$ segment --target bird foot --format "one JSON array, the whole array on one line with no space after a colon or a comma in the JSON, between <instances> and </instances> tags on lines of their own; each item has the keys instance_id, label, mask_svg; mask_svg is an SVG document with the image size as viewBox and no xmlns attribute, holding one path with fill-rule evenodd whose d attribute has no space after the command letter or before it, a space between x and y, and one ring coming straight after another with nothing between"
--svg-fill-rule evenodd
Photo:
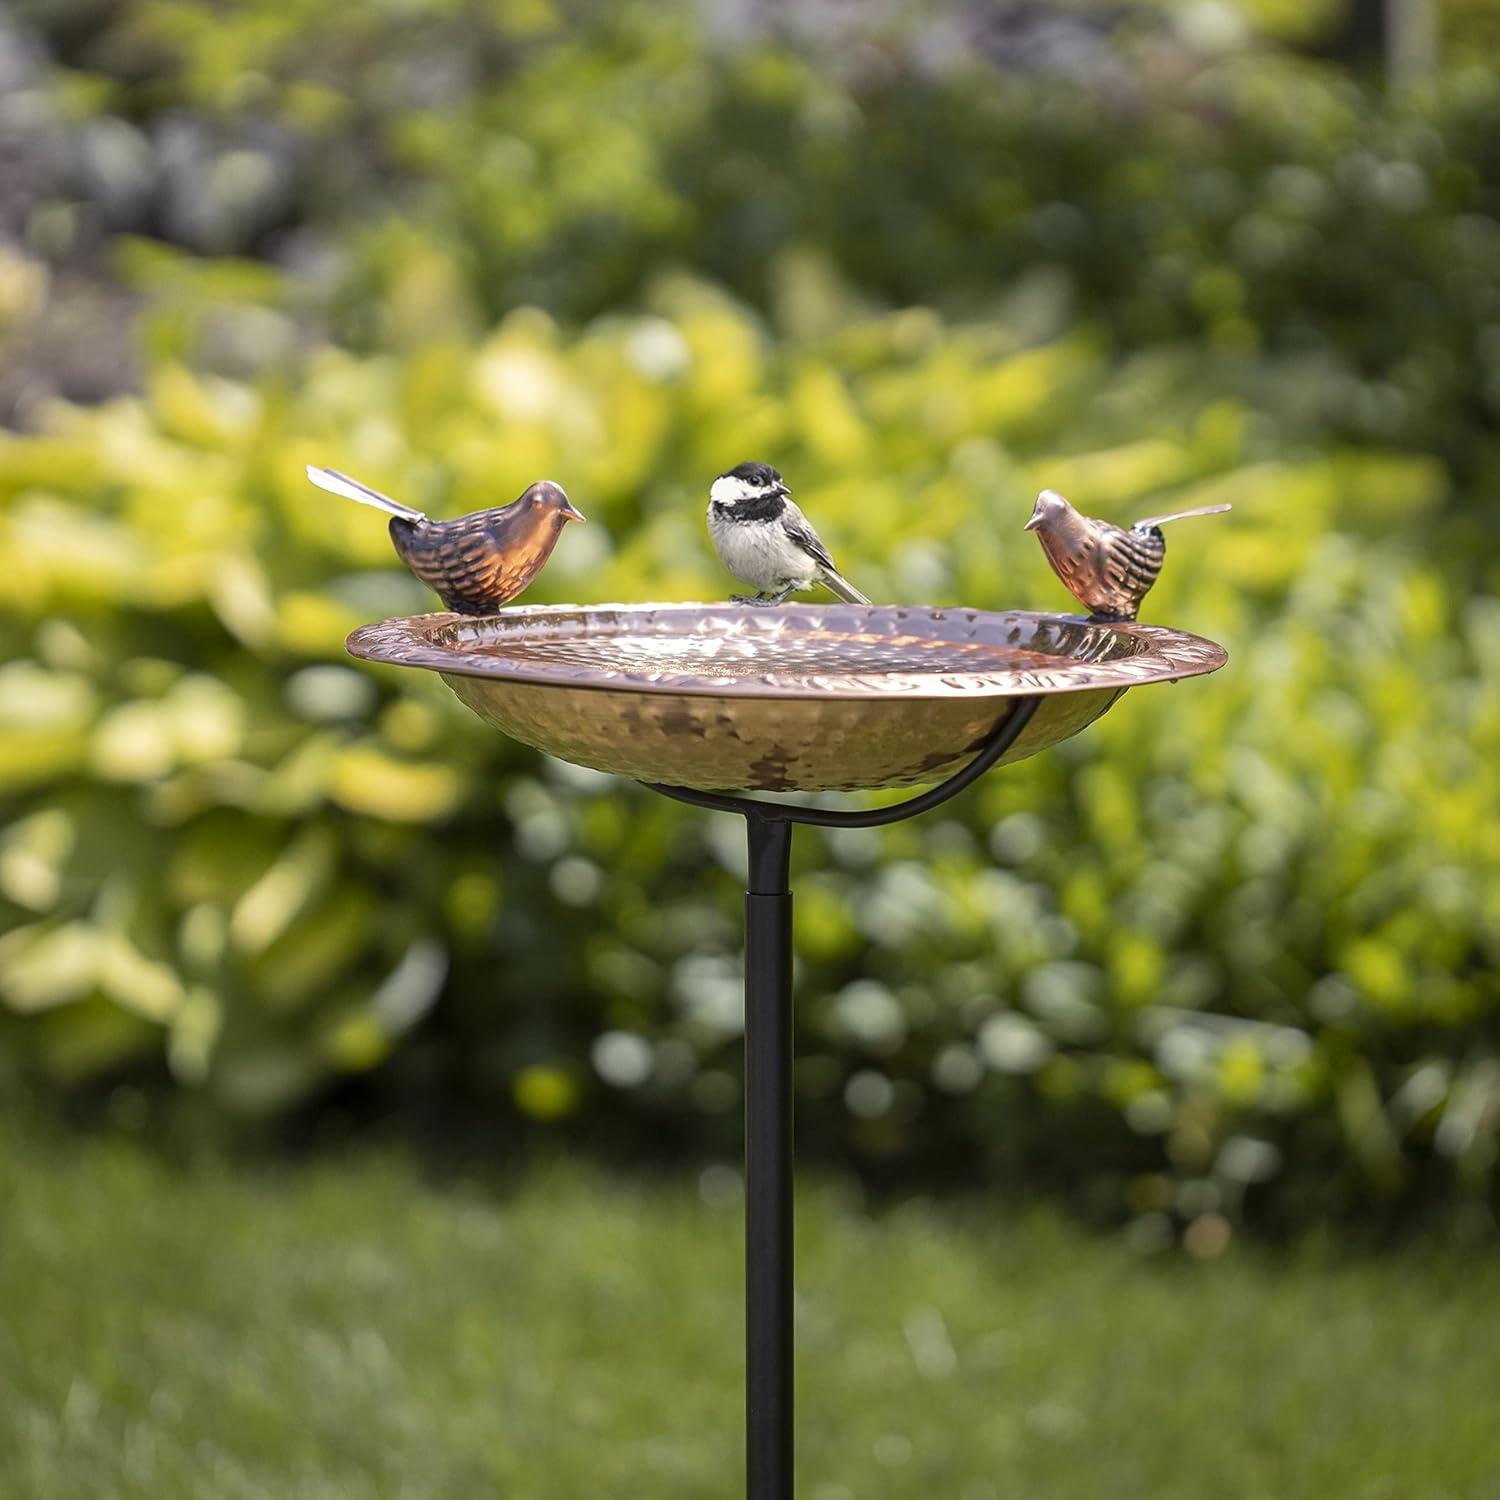
<instances>
[{"instance_id":1,"label":"bird foot","mask_svg":"<svg viewBox=\"0 0 1500 1500\"><path fill-rule=\"evenodd\" d=\"M736 595L730 595L730 601L739 604L760 607L766 607L780 602L779 599L768 598L763 592L754 596Z\"/></svg>"}]
</instances>

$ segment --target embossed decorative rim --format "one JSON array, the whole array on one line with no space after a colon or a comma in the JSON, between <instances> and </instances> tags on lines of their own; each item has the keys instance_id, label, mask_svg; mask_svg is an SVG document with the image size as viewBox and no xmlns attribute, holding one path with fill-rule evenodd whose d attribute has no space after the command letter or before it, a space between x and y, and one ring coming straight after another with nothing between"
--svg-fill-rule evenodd
<instances>
[{"instance_id":1,"label":"embossed decorative rim","mask_svg":"<svg viewBox=\"0 0 1500 1500\"><path fill-rule=\"evenodd\" d=\"M494 680L631 693L649 692L734 698L883 700L1013 696L1118 689L1214 672L1228 659L1221 645L1188 633L1134 622L1099 622L1077 615L919 606L789 605L763 609L727 604L648 604L517 606L481 618L442 613L396 618L359 628L348 637L347 649L361 659ZM741 640L807 639L835 652L846 646L852 667L848 673L777 673L722 677L705 675L506 658L500 641L513 631L533 644L540 639L603 638L622 631L686 637L712 635ZM919 648L964 642L1040 652L1056 659L1056 667L989 672L879 670L878 653L884 644ZM465 650L465 639L486 638L484 650Z\"/></svg>"}]
</instances>

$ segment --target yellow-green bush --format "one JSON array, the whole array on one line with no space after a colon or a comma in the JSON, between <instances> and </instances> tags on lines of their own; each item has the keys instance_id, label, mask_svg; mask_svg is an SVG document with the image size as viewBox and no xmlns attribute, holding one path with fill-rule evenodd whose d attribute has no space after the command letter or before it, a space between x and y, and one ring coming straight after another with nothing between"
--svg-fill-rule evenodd
<instances>
[{"instance_id":1,"label":"yellow-green bush","mask_svg":"<svg viewBox=\"0 0 1500 1500\"><path fill-rule=\"evenodd\" d=\"M713 598L726 592L700 526L706 483L731 458L775 456L849 571L877 598L1037 608L1067 603L1020 524L1043 480L1111 516L1207 497L1233 499L1233 518L1180 529L1147 615L1225 640L1232 664L1214 680L1136 693L1075 743L994 777L945 815L886 832L800 837L799 1100L808 1140L869 1155L923 1155L1059 1177L1140 1211L1228 1204L1262 1180L1287 1215L1400 1197L1432 1179L1483 1189L1494 1165L1496 1072L1483 1043L1496 1004L1500 615L1490 599L1456 600L1421 543L1447 482L1433 462L1370 451L1266 452L1252 407L1196 389L1194 360L1165 353L1105 366L1083 341L1023 348L1001 323L953 327L920 310L853 321L818 339L776 343L747 311L700 284L663 280L644 309L564 334L541 312L520 310L474 347L437 342L408 359L317 352L298 387L235 385L162 364L142 397L53 411L44 431L0 444L6 638L0 767L11 812L0 857L0 985L11 1043L46 1076L73 1082L164 1056L172 1077L238 1110L281 1110L348 1073L511 1107L540 1121L623 1114L685 1133L731 1133L737 1050L737 830L590 774L543 762L472 723L435 680L347 664L342 636L364 620L426 606L373 517L307 487L303 464L331 462L442 513L507 498L541 472L563 481L595 523L568 536L530 598Z\"/></svg>"},{"instance_id":2,"label":"yellow-green bush","mask_svg":"<svg viewBox=\"0 0 1500 1500\"><path fill-rule=\"evenodd\" d=\"M236 1115L276 1115L353 1079L414 1111L435 1099L562 1129L596 1122L690 1145L737 1134L738 830L511 746L472 723L434 680L351 665L341 643L352 626L431 602L397 566L378 518L307 487L304 463L331 463L447 515L507 499L543 473L564 483L594 524L571 529L529 600L691 598L727 593L701 527L710 478L746 456L777 461L851 575L877 599L1067 608L1022 522L1043 483L1112 518L1218 499L1236 512L1179 529L1147 616L1224 640L1232 664L1214 680L1136 693L1077 741L990 779L942 816L875 834L799 835L799 1117L810 1148L1060 1184L1087 1207L1144 1214L1256 1213L1277 1223L1493 1192L1500 1086L1493 1041L1500 925L1500 628L1489 489L1500 476L1498 86L1471 69L1396 107L1310 65L1238 52L1163 75L1158 51L1095 50L1099 76L1030 75L973 57L922 70L899 33L845 66L770 34L714 45L675 7L352 6L146 1L41 14L55 62L29 61L25 192L0 184L0 408L31 430L0 434L0 1026L21 1068L62 1085L156 1075ZM126 393L94 406L45 400L46 389Z\"/></svg>"}]
</instances>

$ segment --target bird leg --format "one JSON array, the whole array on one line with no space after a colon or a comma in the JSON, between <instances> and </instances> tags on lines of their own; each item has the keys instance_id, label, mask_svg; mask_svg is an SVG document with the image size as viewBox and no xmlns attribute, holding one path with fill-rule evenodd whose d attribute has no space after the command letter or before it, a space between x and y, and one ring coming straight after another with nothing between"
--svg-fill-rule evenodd
<instances>
[{"instance_id":1,"label":"bird leg","mask_svg":"<svg viewBox=\"0 0 1500 1500\"><path fill-rule=\"evenodd\" d=\"M764 590L754 596L730 595L731 602L758 607L770 607L781 604L793 590L796 584L789 584L776 595L770 595Z\"/></svg>"}]
</instances>

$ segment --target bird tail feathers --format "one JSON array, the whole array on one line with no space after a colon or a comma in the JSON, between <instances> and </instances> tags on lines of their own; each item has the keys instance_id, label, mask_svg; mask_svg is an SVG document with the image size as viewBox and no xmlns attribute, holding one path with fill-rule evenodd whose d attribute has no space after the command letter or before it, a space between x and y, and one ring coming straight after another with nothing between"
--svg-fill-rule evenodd
<instances>
[{"instance_id":1,"label":"bird tail feathers","mask_svg":"<svg viewBox=\"0 0 1500 1500\"><path fill-rule=\"evenodd\" d=\"M1226 512L1233 508L1229 503L1221 503L1142 519L1133 523L1132 529L1139 530L1148 529L1174 520Z\"/></svg>"},{"instance_id":2,"label":"bird tail feathers","mask_svg":"<svg viewBox=\"0 0 1500 1500\"><path fill-rule=\"evenodd\" d=\"M871 601L832 568L824 568L821 575L821 580L828 589L843 601L854 604L870 605Z\"/></svg>"},{"instance_id":3,"label":"bird tail feathers","mask_svg":"<svg viewBox=\"0 0 1500 1500\"><path fill-rule=\"evenodd\" d=\"M427 519L425 514L385 495L336 470L308 465L306 471L308 479L315 485L329 492L372 507L410 522L421 522Z\"/></svg>"}]
</instances>

